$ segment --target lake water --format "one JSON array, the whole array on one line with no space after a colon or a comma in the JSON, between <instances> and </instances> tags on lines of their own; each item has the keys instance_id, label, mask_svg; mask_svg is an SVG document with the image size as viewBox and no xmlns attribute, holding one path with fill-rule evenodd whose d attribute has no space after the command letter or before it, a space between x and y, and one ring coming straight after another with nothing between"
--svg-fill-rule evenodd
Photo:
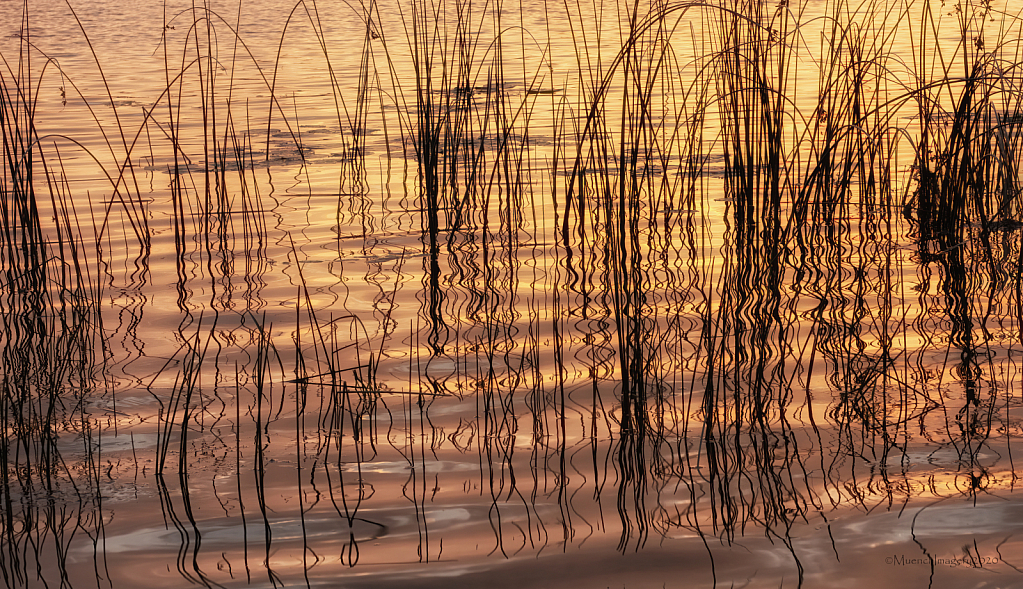
<instances>
[{"instance_id":1,"label":"lake water","mask_svg":"<svg viewBox=\"0 0 1023 589\"><path fill-rule=\"evenodd\" d=\"M451 587L817 587L1023 587L1023 504L1015 490L1023 359L1021 245L1019 16L993 4L777 2L687 3L402 2L74 3L0 2L4 92L3 277L3 498L0 567L7 587Z\"/></svg>"}]
</instances>

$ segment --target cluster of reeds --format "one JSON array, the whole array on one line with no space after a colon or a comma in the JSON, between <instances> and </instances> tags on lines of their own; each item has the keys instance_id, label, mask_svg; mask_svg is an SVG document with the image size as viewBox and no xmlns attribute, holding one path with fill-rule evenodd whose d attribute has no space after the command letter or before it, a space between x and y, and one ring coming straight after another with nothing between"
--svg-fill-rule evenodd
<instances>
[{"instance_id":1,"label":"cluster of reeds","mask_svg":"<svg viewBox=\"0 0 1023 589\"><path fill-rule=\"evenodd\" d=\"M456 449L479 460L499 553L506 551L500 511L511 503L526 514L529 542L549 534L539 504L557 502L564 543L573 539L575 455L588 453L596 506L612 471L623 550L679 526L731 540L754 523L787 542L787 529L831 502L868 501L844 484L864 455L878 461L885 481L908 474L886 470L921 435L958 449L970 468L997 425L1012 421L1000 411L990 325L1003 325L1011 347L1022 343L1019 157L1020 98L1017 16L1003 15L996 35L987 35L994 8L963 3L948 18L927 5L833 2L822 15L790 1L636 2L615 5L616 34L587 7L567 5L544 13L573 33L573 55L555 55L518 6L415 0L396 8L401 35L382 28L379 3L354 11L367 26L351 84L335 56L315 3L297 3L279 38L278 56L301 23L313 33L343 146L338 168L333 284L304 269L309 250L325 248L285 221L279 195L261 193L257 171L271 167L272 124L297 155L288 162L302 171L314 154L303 144L300 110L289 111L275 71L264 70L232 20L203 5L165 19L163 86L135 129L118 128L123 153L111 147L112 195L101 222L86 215L60 168L61 139L39 136L32 121L40 78L57 66L32 51L28 26L17 62L6 61L0 103L4 151L2 242L4 520L3 569L8 585L27 584L26 543L38 520L13 506L56 484L75 484L54 443L66 430L80 433L86 457L94 450L84 405L103 386L107 359L98 268L111 214L125 218L124 241L145 268L154 245L131 163L143 145L167 178L179 327L177 352L145 383L160 402L155 466L164 513L183 539L177 569L193 583L216 583L202 556L203 522L191 505L196 459L207 442L232 452L246 572L249 567L247 505L258 505L262 560L271 584L285 583L270 565L275 517L267 492L273 430L293 437L304 561L307 555L305 519L321 499L306 505L302 487L326 479L331 509L348 525L342 560L349 567L359 560L357 533L366 487L360 465L375 459L382 438L410 465L405 488L420 527L419 559L430 560L440 552L426 525L428 455L463 432L473 441ZM369 128L383 128L386 157L416 168L401 211L420 248L393 258L394 284L374 301L378 328L345 307L346 238L370 242L377 215L367 157ZM400 277L413 259L423 259L414 326L397 325ZM430 406L440 395L460 398L471 415L450 435L431 423ZM293 298L268 301L264 289L274 261L285 261ZM408 347L408 382L380 373L390 346ZM243 70L267 92L259 106L235 94ZM951 50L938 42L951 17L960 40ZM41 518L61 552L60 517ZM905 29L920 37L907 56L896 41ZM687 507L661 500L681 489L691 494ZM516 448L524 426L534 446L529 454ZM817 395L830 395L826 414L814 413ZM523 469L533 482L528 501L520 490ZM144 271L127 279L142 292L148 280ZM555 78L555 63L572 63L571 74ZM812 449L822 464L805 467L806 449ZM306 450L307 414L317 442ZM874 500L895 502L895 484ZM963 399L948 400L951 379ZM837 431L833 448L821 429ZM318 207L311 192L300 206Z\"/></svg>"},{"instance_id":2,"label":"cluster of reeds","mask_svg":"<svg viewBox=\"0 0 1023 589\"><path fill-rule=\"evenodd\" d=\"M593 350L585 357L610 359L603 380L616 388L623 480L635 482L630 503L643 512L644 480L678 476L676 469L650 467L645 457L668 450L695 414L703 419L696 468L716 497L712 518L728 536L751 520L787 527L815 494L806 487L791 487L782 474L799 464L764 462L792 411L813 413L812 396L826 390L835 399L826 417L853 456L865 447L884 461L912 440L909 423L946 404L921 374L928 350L906 345L907 334L943 332L912 310L912 295L904 290L915 261L926 275L937 263L942 301L920 301L950 323L965 402L956 419L965 432L948 443L968 449L970 463L992 426L994 388L981 400L978 386L995 368L980 366L975 332L993 318L990 306L976 317L981 299L1016 298L1003 280L1019 249L1013 210L1020 204L1013 189L1020 167L1011 130L1017 108L1015 16L1004 17L996 43L983 38L992 7L963 4L953 11L961 41L956 50L925 42L909 55L896 45L896 35L910 26L927 40L949 29L927 6L832 3L821 21L803 19L807 4L733 2L708 5L660 3L625 8L623 45L590 87L584 126L576 142L563 210L560 250L583 314L606 318L582 327ZM797 67L811 46L819 85L815 93ZM692 11L704 28L692 58L679 55L690 36ZM906 256L903 236L910 232L920 252L916 259ZM988 241L994 230L1002 240L997 248ZM784 445L784 455L794 456L795 446Z\"/></svg>"},{"instance_id":3,"label":"cluster of reeds","mask_svg":"<svg viewBox=\"0 0 1023 589\"><path fill-rule=\"evenodd\" d=\"M1016 138L1015 17L1002 15L996 41L985 40L991 6L962 4L947 17L925 5L835 2L811 18L809 5L784 2L640 3L618 5L619 35L605 42L580 6L547 16L565 19L576 40L573 92L543 103L533 86L546 72L511 70L505 32L480 52L481 31L507 31L469 4L412 3L404 22L414 81L391 75L404 112L403 126L417 169L415 212L420 212L424 260L423 312L431 358L453 356L456 368L437 377L425 361L422 375L433 392L475 390L482 398L490 444L515 433L516 391L526 390L535 440L564 441L549 421L579 410L592 426L594 448L604 431L616 442L624 535L642 540L651 525L644 502L666 481L696 471L715 497L712 520L729 536L750 521L787 526L820 498L783 474L800 465L787 421L794 412L838 429L844 454L869 450L887 460L914 439L909 424L945 405L926 376L929 350L906 340L937 331L926 315L947 317L958 353L967 412L960 417L974 452L993 407L979 398L980 356L972 334L993 315L976 318L978 300L1014 296L1008 281L1019 250ZM937 301L905 291L914 271L943 277ZM552 138L538 182L532 153L540 128ZM553 359L543 363L536 347L538 333L549 337ZM938 44L953 20L961 40L957 47ZM813 397L833 394L828 413L814 416ZM906 29L921 37L913 52L897 42ZM684 466L677 459L695 450L700 458ZM511 463L514 449L503 445L501 463ZM392 39L386 47L390 64L398 53ZM780 452L789 458L776 464L764 457ZM530 125L550 114L550 128ZM549 370L553 387L534 375ZM907 234L918 254L907 255Z\"/></svg>"},{"instance_id":4,"label":"cluster of reeds","mask_svg":"<svg viewBox=\"0 0 1023 589\"><path fill-rule=\"evenodd\" d=\"M93 532L100 523L91 518L89 506L99 504L97 459L85 403L104 388L104 349L97 262L97 233L89 204L82 204L62 170L62 148L72 152L78 148L64 137L42 136L35 125L36 109L43 82L62 75L56 62L34 50L27 23L22 23L18 55L5 55L0 72L0 134L3 148L0 181L0 344L0 451L3 463L0 503L3 554L0 567L7 587L33 584L41 554L56 555L64 576L63 561L76 525ZM73 441L64 448L80 448L67 460L57 446L60 440Z\"/></svg>"}]
</instances>

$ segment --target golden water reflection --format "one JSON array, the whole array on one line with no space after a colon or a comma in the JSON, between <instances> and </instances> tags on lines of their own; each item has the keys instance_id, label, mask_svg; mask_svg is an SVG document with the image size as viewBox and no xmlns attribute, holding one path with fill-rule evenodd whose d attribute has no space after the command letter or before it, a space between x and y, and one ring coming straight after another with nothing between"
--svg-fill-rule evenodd
<instances>
[{"instance_id":1,"label":"golden water reflection","mask_svg":"<svg viewBox=\"0 0 1023 589\"><path fill-rule=\"evenodd\" d=\"M388 6L254 3L123 8L120 3L2 5L0 21L23 25L3 42L5 111L4 218L4 524L2 569L7 586L110 584L256 586L448 586L451 582L558 586L785 585L937 580L957 585L1016 575L1013 441L1018 432L1020 227L1016 20L984 5L789 3L555 5L537 2L486 6L418 1Z\"/></svg>"}]
</instances>

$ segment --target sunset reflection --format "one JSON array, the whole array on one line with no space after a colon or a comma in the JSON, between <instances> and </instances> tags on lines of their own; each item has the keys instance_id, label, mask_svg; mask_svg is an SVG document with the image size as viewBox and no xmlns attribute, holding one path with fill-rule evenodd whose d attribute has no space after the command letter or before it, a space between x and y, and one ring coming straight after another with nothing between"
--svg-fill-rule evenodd
<instances>
[{"instance_id":1,"label":"sunset reflection","mask_svg":"<svg viewBox=\"0 0 1023 589\"><path fill-rule=\"evenodd\" d=\"M778 1L590 3L403 0L392 3L246 2L135 4L30 1L0 3L3 161L0 261L3 453L0 566L6 586L217 587L344 586L685 587L693 586L946 585L1018 584L1015 438L1019 436L1021 326L1020 15L997 3Z\"/></svg>"}]
</instances>

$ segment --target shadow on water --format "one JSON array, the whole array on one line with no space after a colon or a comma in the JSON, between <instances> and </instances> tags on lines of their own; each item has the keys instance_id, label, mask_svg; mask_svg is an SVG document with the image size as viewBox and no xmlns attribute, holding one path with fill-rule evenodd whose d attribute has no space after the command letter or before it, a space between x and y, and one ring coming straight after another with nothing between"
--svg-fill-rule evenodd
<instances>
[{"instance_id":1,"label":"shadow on water","mask_svg":"<svg viewBox=\"0 0 1023 589\"><path fill-rule=\"evenodd\" d=\"M624 2L602 17L580 7L497 6L417 0L393 9L361 4L342 60L334 21L313 2L293 5L267 59L240 34L242 17L197 5L160 15L161 86L139 114L121 113L101 67L101 94L87 95L33 39L27 2L14 54L5 52L0 99L4 153L2 220L2 572L7 586L128 586L144 573L154 586L331 586L341 576L353 586L448 586L453 578L496 586L613 584L810 585L840 575L866 584L885 559L923 559L927 567L888 569L899 581L977 582L978 574L1018 574L1012 529L1023 517L1014 496L1023 264L1019 178L1018 18L1006 15L996 40L983 37L992 6L964 6L954 18L958 47L919 42L906 54L897 36L910 28L926 40L949 27L925 6ZM75 107L91 113L99 139L48 134L41 90L56 77ZM329 104L306 108L285 56L300 47L328 80L311 93ZM104 197L80 193L71 152L102 173Z\"/></svg>"}]
</instances>

